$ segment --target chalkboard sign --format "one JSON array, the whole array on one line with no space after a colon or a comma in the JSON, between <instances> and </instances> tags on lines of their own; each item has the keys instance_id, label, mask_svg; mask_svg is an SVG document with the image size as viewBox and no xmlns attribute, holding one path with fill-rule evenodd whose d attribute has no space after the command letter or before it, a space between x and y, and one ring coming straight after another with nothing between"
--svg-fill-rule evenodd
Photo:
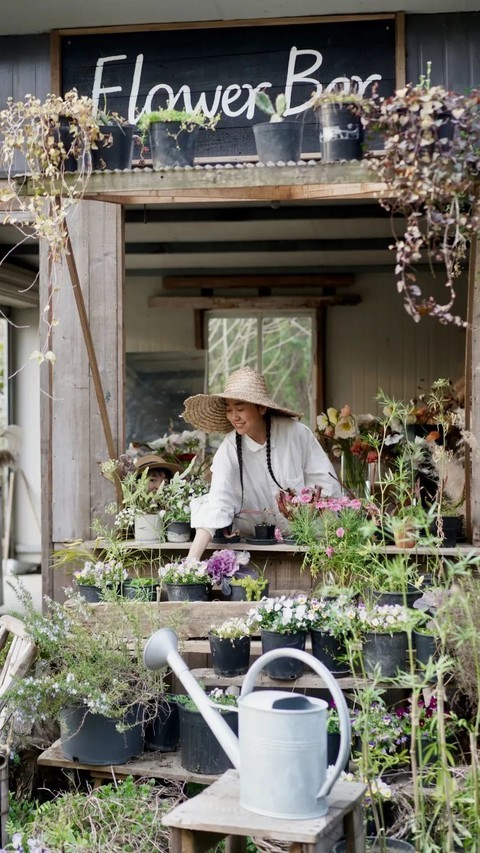
<instances>
[{"instance_id":1,"label":"chalkboard sign","mask_svg":"<svg viewBox=\"0 0 480 853\"><path fill-rule=\"evenodd\" d=\"M305 123L303 151L316 152L319 146L315 115L306 107L315 90L328 91L343 83L348 88L353 80L359 90L370 94L373 84L377 83L380 94L390 95L395 87L395 23L393 18L305 24L168 30L66 36L62 40L62 78L64 92L74 87L82 94L92 96L101 108L116 111L134 123L142 112L170 105L180 109L194 109L199 103L209 115L222 114L216 130L200 133L196 156L228 156L254 154L255 149L251 125L268 119L255 106L255 90L265 88L272 96L286 91L290 109L289 117Z\"/></svg>"}]
</instances>

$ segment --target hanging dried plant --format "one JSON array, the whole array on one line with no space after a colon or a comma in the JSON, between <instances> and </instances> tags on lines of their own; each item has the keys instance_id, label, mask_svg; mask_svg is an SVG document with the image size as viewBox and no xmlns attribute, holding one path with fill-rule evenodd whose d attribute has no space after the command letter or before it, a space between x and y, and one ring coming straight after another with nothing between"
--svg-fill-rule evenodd
<instances>
[{"instance_id":1,"label":"hanging dried plant","mask_svg":"<svg viewBox=\"0 0 480 853\"><path fill-rule=\"evenodd\" d=\"M469 242L478 231L480 224L480 206L475 185L480 166L480 89L461 95L430 84L430 65L426 74L417 85L409 84L389 98L374 98L365 106L364 125L383 134L384 156L371 158L371 164L388 187L388 194L380 200L387 210L406 216L406 227L402 237L397 237L393 248L396 253L395 271L398 290L403 295L406 312L417 322L425 316L436 317L441 323L465 326L464 320L452 312L455 299L454 281L460 273ZM441 263L444 267L446 294L442 305L432 295L424 296L417 281L416 267L426 252L430 263Z\"/></svg>"}]
</instances>

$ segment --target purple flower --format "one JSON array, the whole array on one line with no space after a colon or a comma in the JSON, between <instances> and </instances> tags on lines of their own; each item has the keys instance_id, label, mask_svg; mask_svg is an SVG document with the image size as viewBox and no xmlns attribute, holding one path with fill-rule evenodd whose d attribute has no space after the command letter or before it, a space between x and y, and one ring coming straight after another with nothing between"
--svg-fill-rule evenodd
<instances>
[{"instance_id":1,"label":"purple flower","mask_svg":"<svg viewBox=\"0 0 480 853\"><path fill-rule=\"evenodd\" d=\"M214 584L220 584L224 578L232 577L237 571L240 565L235 552L228 549L224 549L214 552L207 562L207 572Z\"/></svg>"}]
</instances>

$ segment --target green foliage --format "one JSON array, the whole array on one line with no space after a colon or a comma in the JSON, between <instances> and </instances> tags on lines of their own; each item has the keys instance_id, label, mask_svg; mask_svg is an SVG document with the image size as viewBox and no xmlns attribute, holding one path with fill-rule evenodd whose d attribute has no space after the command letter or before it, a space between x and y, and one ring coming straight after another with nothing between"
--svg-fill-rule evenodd
<instances>
[{"instance_id":1,"label":"green foliage","mask_svg":"<svg viewBox=\"0 0 480 853\"><path fill-rule=\"evenodd\" d=\"M270 117L270 122L279 122L284 120L284 115L287 109L287 102L285 94L280 94L276 96L274 104L271 98L265 91L258 91L255 96L255 102L256 106Z\"/></svg>"},{"instance_id":2,"label":"green foliage","mask_svg":"<svg viewBox=\"0 0 480 853\"><path fill-rule=\"evenodd\" d=\"M206 115L201 111L193 113L182 110L170 109L161 109L147 113L144 113L137 122L137 127L142 133L146 134L151 124L156 122L169 123L176 123L180 125L179 133L183 130L190 132L198 127L213 130L220 119L220 114L210 117Z\"/></svg>"},{"instance_id":3,"label":"green foliage","mask_svg":"<svg viewBox=\"0 0 480 853\"><path fill-rule=\"evenodd\" d=\"M245 589L247 601L258 601L260 600L268 582L264 577L253 578L251 575L243 578L238 578L233 577L230 581L232 586L238 586Z\"/></svg>"},{"instance_id":4,"label":"green foliage","mask_svg":"<svg viewBox=\"0 0 480 853\"><path fill-rule=\"evenodd\" d=\"M124 781L105 785L86 795L80 792L62 794L51 801L40 805L35 804L11 814L8 829L10 836L14 832L22 832L26 849L27 838L36 838L53 853L141 853L168 850L168 831L162 826L162 816L176 804L168 795L178 797L178 793L155 786L154 781L136 782L130 777Z\"/></svg>"}]
</instances>

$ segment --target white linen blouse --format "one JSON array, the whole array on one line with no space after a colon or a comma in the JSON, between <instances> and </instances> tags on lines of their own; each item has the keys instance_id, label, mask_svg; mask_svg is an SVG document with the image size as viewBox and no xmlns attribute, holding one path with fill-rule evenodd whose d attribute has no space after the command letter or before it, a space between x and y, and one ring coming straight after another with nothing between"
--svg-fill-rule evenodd
<instances>
[{"instance_id":1,"label":"white linen blouse","mask_svg":"<svg viewBox=\"0 0 480 853\"><path fill-rule=\"evenodd\" d=\"M227 527L233 522L242 535L252 536L254 532L254 524L261 520L262 510L269 509L267 523L273 523L283 531L288 533L288 522L278 509L276 499L280 489L270 476L267 466L266 444L259 444L247 435L243 437L242 452L244 493L243 502L234 430L225 436L213 459L211 487L207 495L193 500L191 506L191 525L195 528L207 528L213 536L215 530ZM297 493L304 487L320 486L324 496L341 496L341 489L330 460L309 428L295 419L284 417L271 417L271 466L276 479L283 489L291 488Z\"/></svg>"}]
</instances>

